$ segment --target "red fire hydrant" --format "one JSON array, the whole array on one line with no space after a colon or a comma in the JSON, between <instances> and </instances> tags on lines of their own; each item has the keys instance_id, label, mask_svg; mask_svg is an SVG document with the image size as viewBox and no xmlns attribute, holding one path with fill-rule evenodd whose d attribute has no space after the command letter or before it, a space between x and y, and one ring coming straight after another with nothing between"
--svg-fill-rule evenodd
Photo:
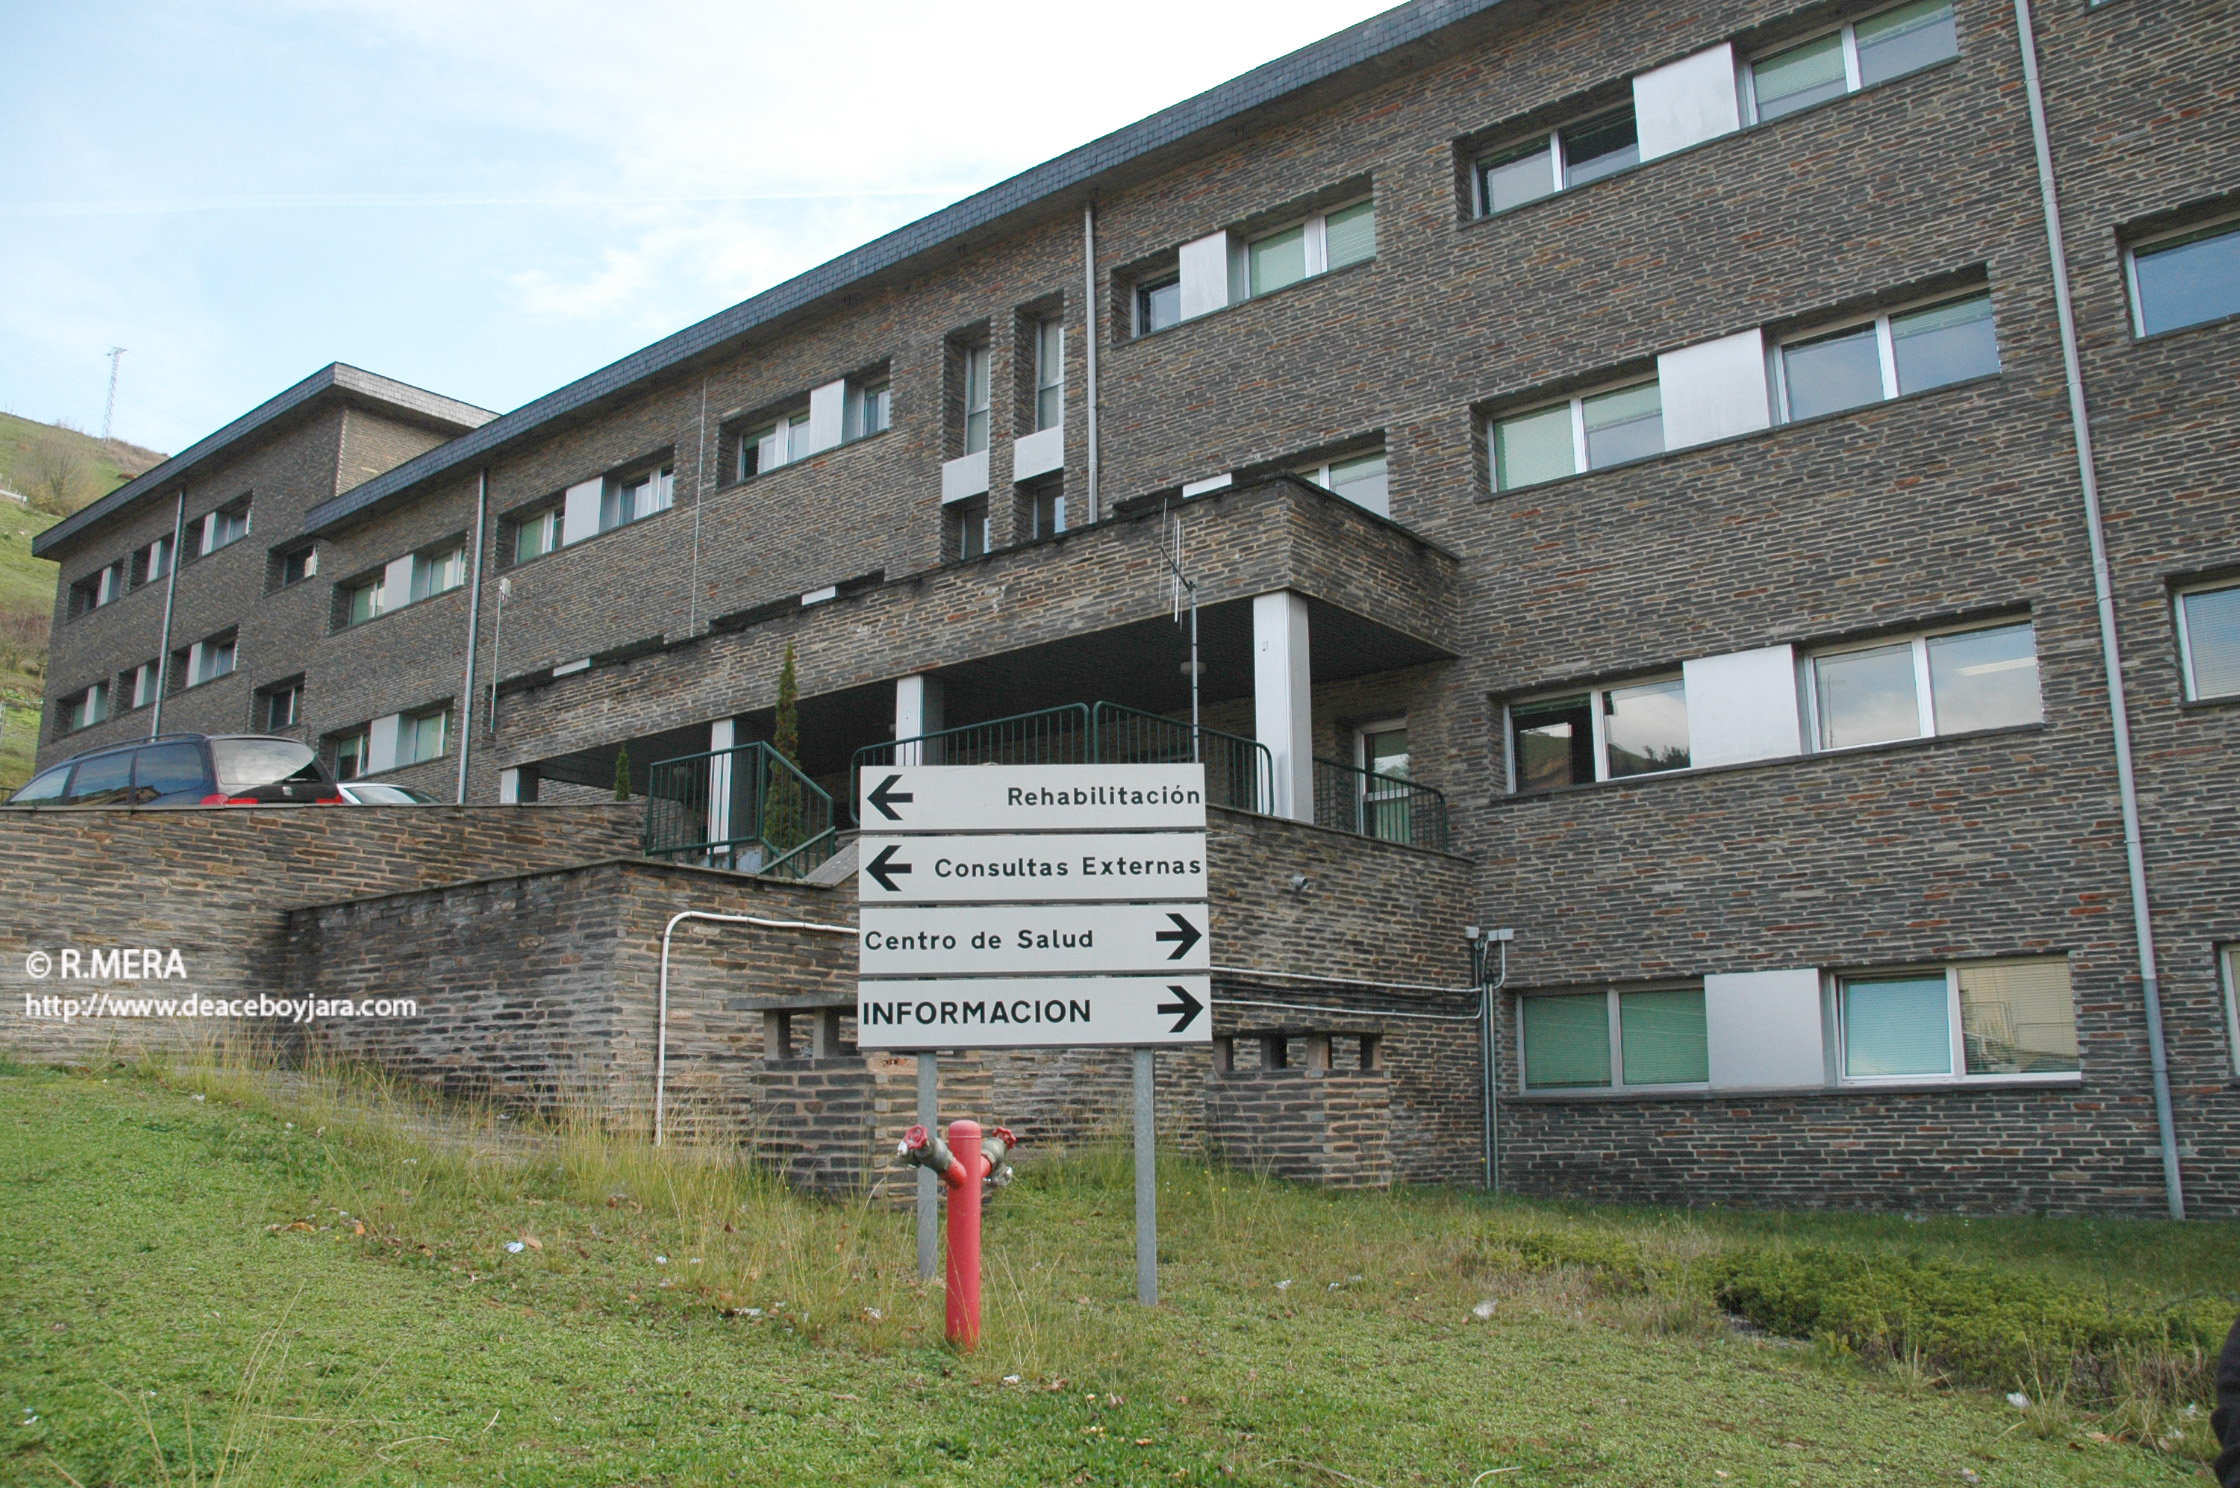
<instances>
[{"instance_id":1,"label":"red fire hydrant","mask_svg":"<svg viewBox=\"0 0 2240 1488\"><path fill-rule=\"evenodd\" d=\"M921 1125L912 1125L899 1146L899 1154L914 1165L930 1168L950 1190L947 1221L946 1292L946 1335L949 1342L964 1351L976 1347L980 1331L981 1221L983 1187L999 1185L1009 1177L1002 1159L1019 1142L1009 1129L999 1126L984 1134L978 1122L962 1118L950 1124L946 1144Z\"/></svg>"}]
</instances>

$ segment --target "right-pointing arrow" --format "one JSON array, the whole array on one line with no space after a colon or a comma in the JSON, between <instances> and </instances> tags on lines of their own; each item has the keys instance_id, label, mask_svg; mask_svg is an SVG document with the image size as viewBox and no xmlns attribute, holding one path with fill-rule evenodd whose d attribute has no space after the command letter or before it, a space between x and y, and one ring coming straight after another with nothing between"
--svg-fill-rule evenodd
<instances>
[{"instance_id":1,"label":"right-pointing arrow","mask_svg":"<svg viewBox=\"0 0 2240 1488\"><path fill-rule=\"evenodd\" d=\"M865 872L889 893L898 892L899 887L890 875L907 874L913 871L911 865L892 862L900 844L887 844L875 858L865 865Z\"/></svg>"},{"instance_id":2,"label":"right-pointing arrow","mask_svg":"<svg viewBox=\"0 0 2240 1488\"><path fill-rule=\"evenodd\" d=\"M1160 1014L1181 1014L1170 1031L1174 1033L1180 1033L1187 1029L1203 1009L1204 1005L1190 993L1186 987L1176 984L1168 984L1168 990L1181 1000L1177 1002L1159 1004L1155 1010Z\"/></svg>"},{"instance_id":3,"label":"right-pointing arrow","mask_svg":"<svg viewBox=\"0 0 2240 1488\"><path fill-rule=\"evenodd\" d=\"M1181 960L1203 937L1203 933L1180 914L1168 912L1167 917L1176 928L1156 932L1154 938L1158 942L1180 942L1169 955L1169 960Z\"/></svg>"}]
</instances>

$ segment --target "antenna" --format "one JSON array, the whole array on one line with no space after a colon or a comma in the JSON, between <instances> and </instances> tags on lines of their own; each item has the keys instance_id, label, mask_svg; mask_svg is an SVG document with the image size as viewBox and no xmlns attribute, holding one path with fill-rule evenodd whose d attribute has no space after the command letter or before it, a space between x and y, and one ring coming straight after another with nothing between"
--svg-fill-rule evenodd
<instances>
[{"instance_id":1,"label":"antenna","mask_svg":"<svg viewBox=\"0 0 2240 1488\"><path fill-rule=\"evenodd\" d=\"M111 365L101 438L105 441L111 439L118 381L119 365L126 348L117 346L111 348L108 354Z\"/></svg>"},{"instance_id":2,"label":"antenna","mask_svg":"<svg viewBox=\"0 0 2240 1488\"><path fill-rule=\"evenodd\" d=\"M1190 640L1190 659L1184 668L1190 679L1192 762L1202 760L1200 717L1200 680L1204 668L1199 657L1198 605L1195 581L1188 576L1184 563L1182 524L1178 514L1169 507L1165 509L1172 540L1171 549L1166 556L1170 572L1170 584L1174 619L1179 626L1186 596L1188 603Z\"/></svg>"}]
</instances>

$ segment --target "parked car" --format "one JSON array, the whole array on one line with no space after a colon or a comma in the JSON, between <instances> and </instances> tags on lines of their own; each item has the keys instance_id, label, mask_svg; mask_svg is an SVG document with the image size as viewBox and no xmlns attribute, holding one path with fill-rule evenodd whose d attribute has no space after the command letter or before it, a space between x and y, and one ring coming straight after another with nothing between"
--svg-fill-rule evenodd
<instances>
[{"instance_id":1,"label":"parked car","mask_svg":"<svg viewBox=\"0 0 2240 1488\"><path fill-rule=\"evenodd\" d=\"M38 774L6 801L8 807L93 805L157 807L337 803L345 799L314 749L300 740L266 736L214 736L182 733L91 749Z\"/></svg>"},{"instance_id":2,"label":"parked car","mask_svg":"<svg viewBox=\"0 0 2240 1488\"><path fill-rule=\"evenodd\" d=\"M347 781L341 783L339 788L345 800L351 804L373 805L440 804L438 797L421 789L371 781Z\"/></svg>"}]
</instances>

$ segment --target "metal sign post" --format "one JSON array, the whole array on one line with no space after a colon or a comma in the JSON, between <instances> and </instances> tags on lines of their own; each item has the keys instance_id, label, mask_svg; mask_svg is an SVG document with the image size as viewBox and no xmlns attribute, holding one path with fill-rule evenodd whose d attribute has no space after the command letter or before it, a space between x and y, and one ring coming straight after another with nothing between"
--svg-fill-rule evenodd
<instances>
[{"instance_id":1,"label":"metal sign post","mask_svg":"<svg viewBox=\"0 0 2240 1488\"><path fill-rule=\"evenodd\" d=\"M1144 1306L1157 1302L1155 1048L1209 1042L1212 1036L1204 765L1164 765L1002 766L902 766L866 771L860 782L858 1048L918 1053L919 1124L937 1129L936 1049L1126 1046L1133 1051L1137 1296ZM922 1277L934 1272L939 1183L921 1173L918 1197L918 1260Z\"/></svg>"}]
</instances>

